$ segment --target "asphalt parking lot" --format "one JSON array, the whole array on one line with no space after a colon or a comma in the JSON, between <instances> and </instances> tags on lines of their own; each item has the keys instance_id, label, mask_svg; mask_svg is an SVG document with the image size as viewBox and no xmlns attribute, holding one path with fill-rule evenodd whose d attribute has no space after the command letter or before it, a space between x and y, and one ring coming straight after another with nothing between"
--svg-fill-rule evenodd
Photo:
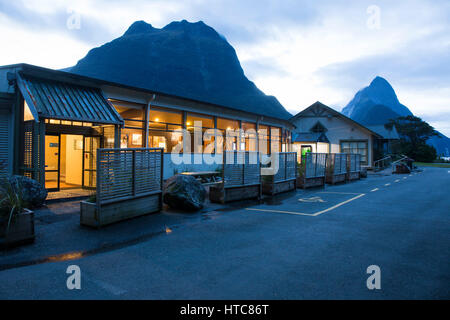
<instances>
[{"instance_id":1,"label":"asphalt parking lot","mask_svg":"<svg viewBox=\"0 0 450 320\"><path fill-rule=\"evenodd\" d=\"M0 299L38 299L320 299L450 299L450 240L449 191L450 173L448 169L426 168L422 173L394 176L374 176L360 181L318 189L293 192L259 203L237 203L225 210L212 211L196 223L169 230L164 234L133 245L68 261L41 264L0 271ZM66 286L68 265L78 265L81 271L81 290L68 290ZM367 268L372 265L379 266L381 274L381 290L367 289Z\"/></svg>"}]
</instances>

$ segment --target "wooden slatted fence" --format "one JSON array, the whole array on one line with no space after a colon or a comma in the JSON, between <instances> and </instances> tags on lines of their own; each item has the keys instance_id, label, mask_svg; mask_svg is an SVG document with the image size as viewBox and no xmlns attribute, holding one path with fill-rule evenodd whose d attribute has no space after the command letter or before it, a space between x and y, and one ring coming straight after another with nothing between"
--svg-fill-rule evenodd
<instances>
[{"instance_id":1,"label":"wooden slatted fence","mask_svg":"<svg viewBox=\"0 0 450 320\"><path fill-rule=\"evenodd\" d=\"M96 204L91 204L83 201L81 205L82 210L81 219L82 224L98 227L104 225L160 210L162 206L163 162L164 150L157 148L138 148L134 149L97 149Z\"/></svg>"}]
</instances>

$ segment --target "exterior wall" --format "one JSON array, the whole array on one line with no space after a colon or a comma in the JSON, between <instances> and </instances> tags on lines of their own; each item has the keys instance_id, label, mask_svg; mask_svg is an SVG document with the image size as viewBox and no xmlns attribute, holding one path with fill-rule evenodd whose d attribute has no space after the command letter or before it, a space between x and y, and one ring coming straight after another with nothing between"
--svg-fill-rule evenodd
<instances>
[{"instance_id":1,"label":"exterior wall","mask_svg":"<svg viewBox=\"0 0 450 320\"><path fill-rule=\"evenodd\" d=\"M340 142L344 140L350 140L367 141L368 145L368 162L367 166L372 167L373 163L373 143L372 134L368 131L366 131L346 120L337 116L329 114L327 112L320 116L316 116L311 112L309 112L304 115L294 120L293 123L296 127L295 131L300 132L309 132L310 130L318 121L327 128L326 136L327 136L330 142L330 153L341 153Z\"/></svg>"},{"instance_id":2,"label":"exterior wall","mask_svg":"<svg viewBox=\"0 0 450 320\"><path fill-rule=\"evenodd\" d=\"M13 121L12 114L8 110L0 109L0 172L8 175L12 174L13 166L13 155L12 151L11 144L13 140L12 136L13 132Z\"/></svg>"}]
</instances>

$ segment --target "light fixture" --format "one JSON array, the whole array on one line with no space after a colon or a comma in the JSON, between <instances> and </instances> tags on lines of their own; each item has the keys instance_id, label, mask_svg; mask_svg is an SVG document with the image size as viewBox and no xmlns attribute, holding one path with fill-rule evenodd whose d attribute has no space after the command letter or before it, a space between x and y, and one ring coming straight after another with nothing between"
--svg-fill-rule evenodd
<instances>
[{"instance_id":1,"label":"light fixture","mask_svg":"<svg viewBox=\"0 0 450 320\"><path fill-rule=\"evenodd\" d=\"M155 118L155 122L159 122L159 118Z\"/></svg>"}]
</instances>

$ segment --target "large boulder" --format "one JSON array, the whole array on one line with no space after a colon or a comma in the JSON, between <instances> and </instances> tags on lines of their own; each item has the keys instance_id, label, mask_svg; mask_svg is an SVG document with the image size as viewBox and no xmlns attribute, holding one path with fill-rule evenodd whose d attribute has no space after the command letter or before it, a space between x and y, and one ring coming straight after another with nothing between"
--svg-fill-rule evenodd
<instances>
[{"instance_id":1,"label":"large boulder","mask_svg":"<svg viewBox=\"0 0 450 320\"><path fill-rule=\"evenodd\" d=\"M195 211L202 208L206 197L206 191L203 185L193 177L179 174L168 179L165 183L163 189L163 201L173 209L179 209L189 211Z\"/></svg>"},{"instance_id":2,"label":"large boulder","mask_svg":"<svg viewBox=\"0 0 450 320\"><path fill-rule=\"evenodd\" d=\"M43 205L48 193L44 186L32 179L24 176L14 175L9 178L9 180L13 188L21 188L22 198L25 203L25 206L29 208L35 208L39 207Z\"/></svg>"}]
</instances>

